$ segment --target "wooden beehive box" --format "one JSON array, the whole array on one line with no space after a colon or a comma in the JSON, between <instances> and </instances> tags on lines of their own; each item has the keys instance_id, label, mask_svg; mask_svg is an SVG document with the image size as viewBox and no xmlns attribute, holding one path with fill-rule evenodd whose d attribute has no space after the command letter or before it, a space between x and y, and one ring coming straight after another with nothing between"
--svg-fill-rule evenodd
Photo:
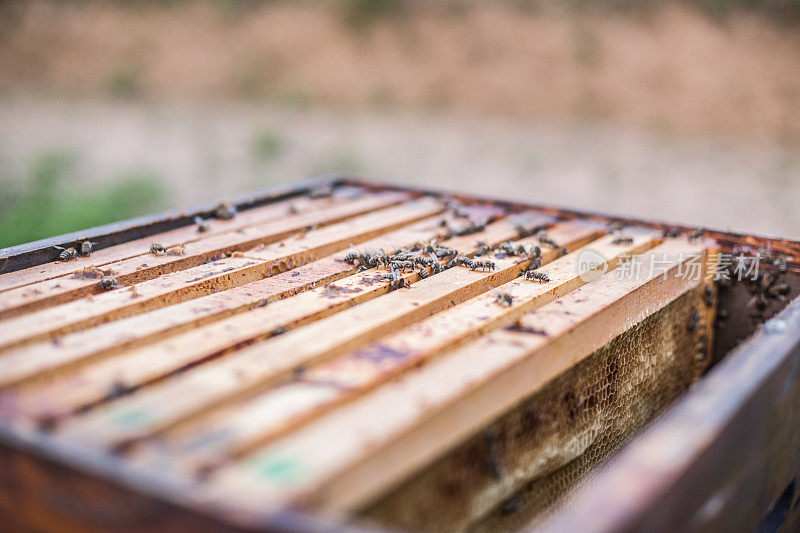
<instances>
[{"instance_id":1,"label":"wooden beehive box","mask_svg":"<svg viewBox=\"0 0 800 533\"><path fill-rule=\"evenodd\" d=\"M337 176L176 214L145 218L2 250L0 265L0 522L9 529L58 531L243 530L323 531L339 529L612 531L746 528L798 520L793 477L800 471L800 349L800 323L798 243L382 185ZM739 273L750 281L726 281Z\"/></svg>"}]
</instances>

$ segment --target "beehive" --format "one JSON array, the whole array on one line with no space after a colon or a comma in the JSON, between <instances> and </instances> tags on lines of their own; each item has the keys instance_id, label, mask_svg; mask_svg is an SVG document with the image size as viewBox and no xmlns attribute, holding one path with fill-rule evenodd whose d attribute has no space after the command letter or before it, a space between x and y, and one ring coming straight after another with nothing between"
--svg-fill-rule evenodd
<instances>
[{"instance_id":1,"label":"beehive","mask_svg":"<svg viewBox=\"0 0 800 533\"><path fill-rule=\"evenodd\" d=\"M608 458L703 375L713 358L720 241L689 231L665 230L657 224L615 223L598 216L338 180L318 182L252 201L223 205L7 250L6 273L0 274L0 463L0 514L16 526L43 529L150 529L154 528L312 530L334 526L445 530L498 530L542 524ZM62 262L61 249L76 248L95 241L92 252Z\"/></svg>"}]
</instances>

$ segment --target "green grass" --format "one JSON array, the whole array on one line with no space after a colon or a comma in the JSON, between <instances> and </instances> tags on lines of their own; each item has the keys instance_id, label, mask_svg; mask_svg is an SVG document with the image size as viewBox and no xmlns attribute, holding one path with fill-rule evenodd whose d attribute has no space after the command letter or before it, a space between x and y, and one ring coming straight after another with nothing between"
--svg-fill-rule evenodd
<instances>
[{"instance_id":1,"label":"green grass","mask_svg":"<svg viewBox=\"0 0 800 533\"><path fill-rule=\"evenodd\" d=\"M0 185L0 248L11 246L150 213L164 208L166 203L165 192L156 175L145 172L134 172L117 176L107 184L95 185L83 185L75 174L77 160L74 154L54 151L41 154L32 162L29 179L24 189L15 191L11 187Z\"/></svg>"}]
</instances>

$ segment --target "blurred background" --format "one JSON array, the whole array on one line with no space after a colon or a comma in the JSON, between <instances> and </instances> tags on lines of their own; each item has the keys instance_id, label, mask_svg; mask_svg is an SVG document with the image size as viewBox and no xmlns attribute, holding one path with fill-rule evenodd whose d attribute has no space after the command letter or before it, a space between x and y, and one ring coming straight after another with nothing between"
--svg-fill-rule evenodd
<instances>
[{"instance_id":1,"label":"blurred background","mask_svg":"<svg viewBox=\"0 0 800 533\"><path fill-rule=\"evenodd\" d=\"M233 0L0 1L0 247L329 172L346 171L382 180L778 236L800 237L800 0L584 1L307 0L290 2Z\"/></svg>"}]
</instances>

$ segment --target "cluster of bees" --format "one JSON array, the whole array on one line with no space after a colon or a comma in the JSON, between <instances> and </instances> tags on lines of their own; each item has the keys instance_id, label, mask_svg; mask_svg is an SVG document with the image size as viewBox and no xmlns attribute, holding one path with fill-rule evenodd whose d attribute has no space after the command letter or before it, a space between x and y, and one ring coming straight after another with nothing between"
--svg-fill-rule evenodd
<instances>
[{"instance_id":1,"label":"cluster of bees","mask_svg":"<svg viewBox=\"0 0 800 533\"><path fill-rule=\"evenodd\" d=\"M55 249L59 250L58 261L69 261L77 258L78 255L89 256L97 243L86 240L82 242L79 247L79 249L72 247L65 248L60 246L54 246Z\"/></svg>"}]
</instances>

